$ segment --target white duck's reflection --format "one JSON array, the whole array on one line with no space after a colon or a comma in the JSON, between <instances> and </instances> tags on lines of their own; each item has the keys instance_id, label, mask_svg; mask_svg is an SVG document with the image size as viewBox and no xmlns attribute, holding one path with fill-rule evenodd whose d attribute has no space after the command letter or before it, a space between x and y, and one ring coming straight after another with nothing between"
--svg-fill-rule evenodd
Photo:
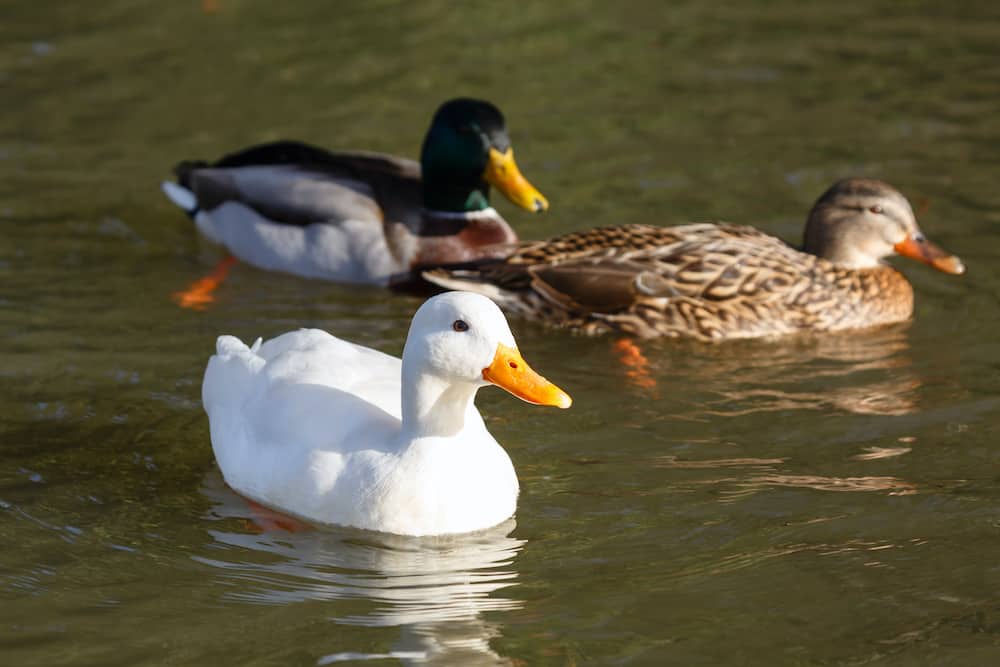
<instances>
[{"instance_id":1,"label":"white duck's reflection","mask_svg":"<svg viewBox=\"0 0 1000 667\"><path fill-rule=\"evenodd\" d=\"M320 659L319 664L387 657L418 663L481 664L505 664L505 659L494 652L489 642L500 634L499 625L481 619L482 612L520 609L521 601L496 595L498 591L515 585L517 576L512 564L525 541L508 536L516 525L513 519L487 531L466 535L418 538L339 528L310 529L296 532L259 530L259 518L249 503L226 486L217 471L207 475L202 491L213 503L209 518L228 523L235 520L239 529L223 528L208 531L217 543L230 547L231 558L195 558L200 562L223 571L242 585L226 597L253 604L285 604L310 600L355 600L361 603L343 605L352 612L330 618L336 623L372 627L401 627L401 637L390 653L375 655L336 651Z\"/></svg>"}]
</instances>

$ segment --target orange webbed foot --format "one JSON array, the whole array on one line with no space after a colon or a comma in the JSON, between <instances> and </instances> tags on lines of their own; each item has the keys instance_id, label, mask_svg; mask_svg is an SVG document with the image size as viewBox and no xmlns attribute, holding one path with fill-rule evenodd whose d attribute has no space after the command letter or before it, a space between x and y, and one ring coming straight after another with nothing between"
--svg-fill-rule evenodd
<instances>
[{"instance_id":1,"label":"orange webbed foot","mask_svg":"<svg viewBox=\"0 0 1000 667\"><path fill-rule=\"evenodd\" d=\"M259 533L283 531L292 533L296 533L311 530L311 526L295 518L266 507L244 497L252 516L246 523L246 529Z\"/></svg>"},{"instance_id":2,"label":"orange webbed foot","mask_svg":"<svg viewBox=\"0 0 1000 667\"><path fill-rule=\"evenodd\" d=\"M229 255L219 262L210 274L192 283L187 289L173 293L172 298L180 307L195 310L203 310L215 300L214 292L221 284L233 266L237 261L235 257Z\"/></svg>"}]
</instances>

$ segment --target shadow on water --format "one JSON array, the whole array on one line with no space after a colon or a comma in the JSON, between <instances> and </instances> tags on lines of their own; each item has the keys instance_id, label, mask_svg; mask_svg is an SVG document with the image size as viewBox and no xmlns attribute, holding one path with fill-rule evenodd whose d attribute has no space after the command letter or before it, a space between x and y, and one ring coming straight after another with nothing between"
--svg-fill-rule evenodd
<instances>
[{"instance_id":1,"label":"shadow on water","mask_svg":"<svg viewBox=\"0 0 1000 667\"><path fill-rule=\"evenodd\" d=\"M490 646L501 633L501 625L483 619L482 613L521 609L521 601L496 594L516 584L518 574L512 564L526 542L509 536L516 526L513 519L490 530L468 535L427 538L416 538L336 527L310 528L294 532L262 530L250 504L226 486L216 471L206 476L202 490L212 503L207 519L219 524L208 532L227 557L193 556L194 560L221 571L221 576L239 584L226 598L232 602L259 605L283 605L307 601L353 601L360 604L347 607L358 612L330 617L334 624L369 627L398 627L401 635L388 654L339 651L322 656L317 664L390 657L407 663L500 664L503 660Z\"/></svg>"}]
</instances>

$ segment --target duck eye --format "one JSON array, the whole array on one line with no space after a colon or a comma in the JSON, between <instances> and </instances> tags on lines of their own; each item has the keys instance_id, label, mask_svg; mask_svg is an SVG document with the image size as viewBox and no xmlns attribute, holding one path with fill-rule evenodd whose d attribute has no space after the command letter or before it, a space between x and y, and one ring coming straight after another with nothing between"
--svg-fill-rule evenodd
<instances>
[{"instance_id":1,"label":"duck eye","mask_svg":"<svg viewBox=\"0 0 1000 667\"><path fill-rule=\"evenodd\" d=\"M869 207L869 211L875 214L881 214L883 213L883 209L881 205L877 204L876 204Z\"/></svg>"},{"instance_id":2,"label":"duck eye","mask_svg":"<svg viewBox=\"0 0 1000 667\"><path fill-rule=\"evenodd\" d=\"M464 332L469 330L469 326L464 320L458 319L453 322L452 327L454 331L459 332Z\"/></svg>"}]
</instances>

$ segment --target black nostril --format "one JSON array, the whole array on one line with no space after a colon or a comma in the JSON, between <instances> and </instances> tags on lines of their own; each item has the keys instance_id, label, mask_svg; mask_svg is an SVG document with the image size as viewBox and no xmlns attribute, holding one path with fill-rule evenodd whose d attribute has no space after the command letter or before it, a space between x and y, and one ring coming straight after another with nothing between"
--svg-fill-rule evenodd
<instances>
[{"instance_id":1,"label":"black nostril","mask_svg":"<svg viewBox=\"0 0 1000 667\"><path fill-rule=\"evenodd\" d=\"M517 369L518 367L517 363L513 361L509 361L509 367L513 369Z\"/></svg>"}]
</instances>

